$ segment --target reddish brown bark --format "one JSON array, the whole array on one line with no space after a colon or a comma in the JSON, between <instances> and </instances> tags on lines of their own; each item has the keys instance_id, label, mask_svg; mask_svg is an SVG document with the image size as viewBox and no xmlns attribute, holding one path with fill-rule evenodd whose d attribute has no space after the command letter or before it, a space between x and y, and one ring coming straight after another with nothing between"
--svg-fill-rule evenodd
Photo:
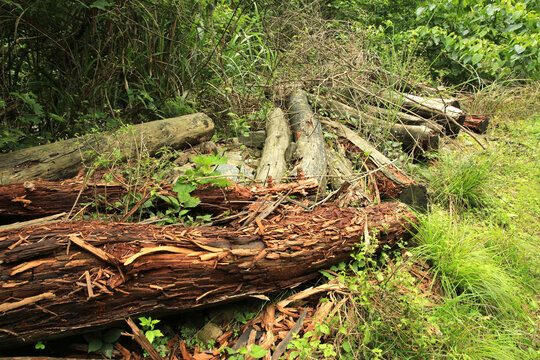
<instances>
[{"instance_id":1,"label":"reddish brown bark","mask_svg":"<svg viewBox=\"0 0 540 360\"><path fill-rule=\"evenodd\" d=\"M489 125L489 119L487 116L477 115L466 115L465 120L463 125L467 128L477 133L481 134L486 132Z\"/></svg>"},{"instance_id":2,"label":"reddish brown bark","mask_svg":"<svg viewBox=\"0 0 540 360\"><path fill-rule=\"evenodd\" d=\"M408 236L414 216L402 204L385 203L364 208L340 208L334 205L323 206L310 213L291 206L265 220L254 222L245 228L229 228L207 227L192 228L97 222L73 222L0 231L0 348L83 331L91 327L110 325L132 315L173 312L289 288L318 276L317 270L347 259L355 243L362 242L366 229L382 243L394 243L399 239Z\"/></svg>"},{"instance_id":3,"label":"reddish brown bark","mask_svg":"<svg viewBox=\"0 0 540 360\"><path fill-rule=\"evenodd\" d=\"M125 187L117 183L103 183L99 182L85 183L81 176L71 179L57 182L37 180L14 184L0 185L0 222L20 221L47 216L63 212L69 212L75 204L95 203L99 207L104 208L122 200L129 192ZM291 190L291 194L304 194L310 191L316 191L318 185L315 181L307 179L298 182L278 185L274 187L266 187L256 186L249 188L241 187L233 184L225 188L214 187L210 185L201 185L192 193L193 197L198 197L201 201L198 207L205 211L214 212L237 210L245 207L259 195L263 195ZM130 191L140 193L143 197L151 191L153 185L149 184ZM171 185L164 185L159 192L163 195L175 196ZM160 206L169 206L163 202Z\"/></svg>"}]
</instances>

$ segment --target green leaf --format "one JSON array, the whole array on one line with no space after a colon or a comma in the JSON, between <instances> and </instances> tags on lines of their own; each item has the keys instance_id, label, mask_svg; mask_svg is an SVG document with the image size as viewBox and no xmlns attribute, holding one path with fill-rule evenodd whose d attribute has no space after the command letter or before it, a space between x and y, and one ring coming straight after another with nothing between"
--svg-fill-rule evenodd
<instances>
[{"instance_id":1,"label":"green leaf","mask_svg":"<svg viewBox=\"0 0 540 360\"><path fill-rule=\"evenodd\" d=\"M370 342L370 338L371 336L370 331L368 327L367 326L364 330L364 335L363 344L366 345Z\"/></svg>"},{"instance_id":2,"label":"green leaf","mask_svg":"<svg viewBox=\"0 0 540 360\"><path fill-rule=\"evenodd\" d=\"M172 190L176 192L178 195L179 200L182 200L181 196L191 196L189 195L193 190L197 189L195 184L188 183L178 182L173 186Z\"/></svg>"},{"instance_id":3,"label":"green leaf","mask_svg":"<svg viewBox=\"0 0 540 360\"><path fill-rule=\"evenodd\" d=\"M101 348L101 352L108 358L110 359L112 357L113 349L113 344L111 343L105 343Z\"/></svg>"},{"instance_id":4,"label":"green leaf","mask_svg":"<svg viewBox=\"0 0 540 360\"><path fill-rule=\"evenodd\" d=\"M205 166L209 166L225 164L227 163L227 159L218 155L198 155L192 159L193 162L200 165Z\"/></svg>"},{"instance_id":5,"label":"green leaf","mask_svg":"<svg viewBox=\"0 0 540 360\"><path fill-rule=\"evenodd\" d=\"M95 8L106 11L108 7L112 5L112 1L106 0L95 0L90 6L90 8Z\"/></svg>"},{"instance_id":6,"label":"green leaf","mask_svg":"<svg viewBox=\"0 0 540 360\"><path fill-rule=\"evenodd\" d=\"M251 348L249 355L255 358L261 358L265 356L268 352L269 351L265 349L260 346L255 344Z\"/></svg>"},{"instance_id":7,"label":"green leaf","mask_svg":"<svg viewBox=\"0 0 540 360\"><path fill-rule=\"evenodd\" d=\"M483 56L484 55L480 54L477 53L472 56L471 61L472 65L476 65L477 64L482 60Z\"/></svg>"},{"instance_id":8,"label":"green leaf","mask_svg":"<svg viewBox=\"0 0 540 360\"><path fill-rule=\"evenodd\" d=\"M88 353L100 350L103 344L101 339L100 339L96 337L92 339L89 341L88 348Z\"/></svg>"},{"instance_id":9,"label":"green leaf","mask_svg":"<svg viewBox=\"0 0 540 360\"><path fill-rule=\"evenodd\" d=\"M343 340L342 346L343 350L348 353L351 352L351 346L349 342L345 340L344 342Z\"/></svg>"},{"instance_id":10,"label":"green leaf","mask_svg":"<svg viewBox=\"0 0 540 360\"><path fill-rule=\"evenodd\" d=\"M520 45L515 44L517 45L514 46L514 50L515 50L517 54L519 54L523 53L526 49L526 48Z\"/></svg>"},{"instance_id":11,"label":"green leaf","mask_svg":"<svg viewBox=\"0 0 540 360\"><path fill-rule=\"evenodd\" d=\"M103 335L103 341L107 343L113 344L114 343L119 339L121 335L122 329L109 329L111 330L107 330Z\"/></svg>"}]
</instances>

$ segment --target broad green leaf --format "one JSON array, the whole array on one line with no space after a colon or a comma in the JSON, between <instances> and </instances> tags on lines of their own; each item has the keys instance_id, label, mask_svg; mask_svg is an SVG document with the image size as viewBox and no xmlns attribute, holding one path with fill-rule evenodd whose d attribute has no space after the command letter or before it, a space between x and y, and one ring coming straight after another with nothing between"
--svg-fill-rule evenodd
<instances>
[{"instance_id":1,"label":"broad green leaf","mask_svg":"<svg viewBox=\"0 0 540 360\"><path fill-rule=\"evenodd\" d=\"M343 340L342 346L343 350L348 353L351 352L351 346L349 342L345 340L344 342Z\"/></svg>"},{"instance_id":2,"label":"broad green leaf","mask_svg":"<svg viewBox=\"0 0 540 360\"><path fill-rule=\"evenodd\" d=\"M474 65L478 64L481 60L482 60L483 56L484 55L480 54L477 53L473 55L471 59L471 63Z\"/></svg>"},{"instance_id":3,"label":"broad green leaf","mask_svg":"<svg viewBox=\"0 0 540 360\"><path fill-rule=\"evenodd\" d=\"M111 343L104 343L102 347L101 346L101 351L106 357L110 359L112 357L113 349L113 344Z\"/></svg>"}]
</instances>

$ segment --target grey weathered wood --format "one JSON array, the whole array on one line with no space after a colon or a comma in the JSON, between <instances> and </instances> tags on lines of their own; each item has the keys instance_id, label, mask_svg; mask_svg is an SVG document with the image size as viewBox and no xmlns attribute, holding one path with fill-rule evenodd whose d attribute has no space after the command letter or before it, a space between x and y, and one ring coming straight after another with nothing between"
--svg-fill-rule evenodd
<instances>
[{"instance_id":1,"label":"grey weathered wood","mask_svg":"<svg viewBox=\"0 0 540 360\"><path fill-rule=\"evenodd\" d=\"M390 132L398 141L402 142L404 149L408 151L418 148L426 151L439 149L439 136L437 132L425 126L406 125L396 124L391 128Z\"/></svg>"},{"instance_id":2,"label":"grey weathered wood","mask_svg":"<svg viewBox=\"0 0 540 360\"><path fill-rule=\"evenodd\" d=\"M256 179L261 180L266 180L270 175L275 183L279 183L285 173L287 165L285 154L291 140L291 133L288 122L282 110L278 108L268 114L266 125L266 139L257 172Z\"/></svg>"},{"instance_id":3,"label":"grey weathered wood","mask_svg":"<svg viewBox=\"0 0 540 360\"><path fill-rule=\"evenodd\" d=\"M326 150L328 162L328 169L329 179L328 181L331 187L335 190L339 189L343 184L344 182L349 181L354 177L353 169L353 165L351 161L343 154L338 150L334 150L327 146Z\"/></svg>"},{"instance_id":4,"label":"grey weathered wood","mask_svg":"<svg viewBox=\"0 0 540 360\"><path fill-rule=\"evenodd\" d=\"M52 180L65 179L76 175L84 166L89 164L99 155L115 150L119 150L122 157L134 156L141 152L148 152L152 154L165 146L175 149L199 143L210 139L214 132L214 123L206 114L198 113L169 119L154 121L133 126L122 133L107 132L98 134L93 134L21 150L0 155L0 183L7 184L40 178L44 180Z\"/></svg>"},{"instance_id":5,"label":"grey weathered wood","mask_svg":"<svg viewBox=\"0 0 540 360\"><path fill-rule=\"evenodd\" d=\"M385 155L381 153L373 146L354 131L338 122L324 119L320 121L326 126L332 130L339 136L347 139L363 153L367 159L367 164L369 169L374 171L379 184L379 191L386 196L391 198L395 198L419 210L425 210L427 207L427 193L425 187L417 183L405 174L396 166Z\"/></svg>"},{"instance_id":6,"label":"grey weathered wood","mask_svg":"<svg viewBox=\"0 0 540 360\"><path fill-rule=\"evenodd\" d=\"M302 169L307 177L314 177L318 179L320 183L323 183L324 176L326 175L327 161L321 124L317 119L312 111L305 91L301 89L297 89L290 94L289 101L289 111L291 118L291 127L293 131L293 135L296 140L296 148L295 157L300 161L291 173L293 174L298 168Z\"/></svg>"}]
</instances>

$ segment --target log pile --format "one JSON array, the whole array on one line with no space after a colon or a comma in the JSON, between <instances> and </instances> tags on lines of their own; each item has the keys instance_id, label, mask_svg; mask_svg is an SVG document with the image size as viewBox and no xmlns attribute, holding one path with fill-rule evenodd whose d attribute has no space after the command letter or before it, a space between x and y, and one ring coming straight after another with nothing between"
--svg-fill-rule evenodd
<instances>
[{"instance_id":1,"label":"log pile","mask_svg":"<svg viewBox=\"0 0 540 360\"><path fill-rule=\"evenodd\" d=\"M69 140L0 156L0 225L27 220L32 222L0 227L0 349L113 325L140 314L167 314L292 288L318 276L318 271L349 258L355 244L372 239L379 244L392 244L409 237L416 219L410 209L425 210L427 206L426 188L411 178L358 132L358 127L383 127L411 153L437 149L441 136L453 136L466 127L477 132L485 131L488 121L485 117L466 115L455 101L404 94L378 92L377 97L396 106L392 108L371 104L361 108L326 96L311 95L301 89L294 89L289 96L286 111L276 108L267 116L266 139L253 185L243 187L233 183L224 188L201 183L190 195L201 200L193 211L214 215L212 222L203 227L163 226L125 222L146 200L153 199L155 209L166 209L171 205L163 198L176 197L173 184L147 183L128 188L120 182L80 169L110 144L111 133ZM142 125L126 137L120 152L127 157L139 141L152 154L164 145L180 148L204 142L213 135L213 123L205 114L196 114ZM73 214L107 210L133 192L142 199L117 222L73 221ZM334 114L341 122L319 115L324 111Z\"/></svg>"}]
</instances>

